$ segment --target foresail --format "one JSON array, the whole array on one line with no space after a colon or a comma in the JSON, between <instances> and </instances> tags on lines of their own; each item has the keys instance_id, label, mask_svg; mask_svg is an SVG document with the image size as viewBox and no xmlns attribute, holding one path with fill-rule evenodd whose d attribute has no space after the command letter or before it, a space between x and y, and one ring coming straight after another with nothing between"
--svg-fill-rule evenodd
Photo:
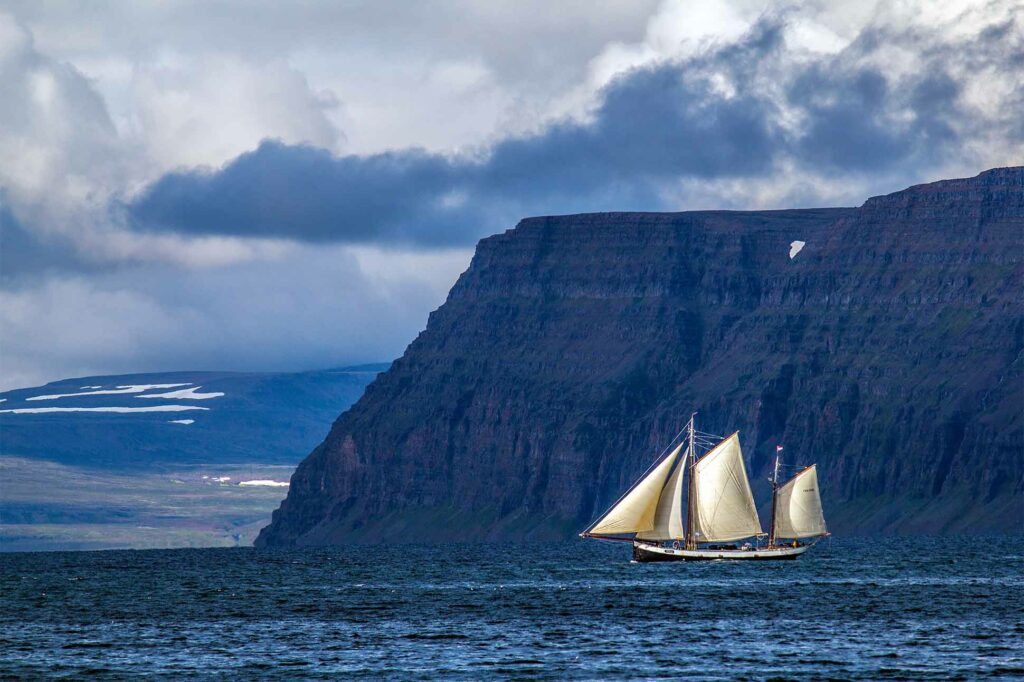
<instances>
[{"instance_id":1,"label":"foresail","mask_svg":"<svg viewBox=\"0 0 1024 682\"><path fill-rule=\"evenodd\" d=\"M677 464L670 475L661 493L655 512L652 530L638 533L637 538L648 540L683 540L685 535L685 524L683 516L683 500L682 493L685 479L684 474L686 457L684 456Z\"/></svg>"},{"instance_id":2,"label":"foresail","mask_svg":"<svg viewBox=\"0 0 1024 682\"><path fill-rule=\"evenodd\" d=\"M666 483L684 445L680 444L643 478L639 481L607 512L586 533L590 535L619 535L653 530L655 518L662 492L666 487Z\"/></svg>"},{"instance_id":3,"label":"foresail","mask_svg":"<svg viewBox=\"0 0 1024 682\"><path fill-rule=\"evenodd\" d=\"M778 489L776 501L775 532L776 537L785 538L799 538L825 535L827 531L821 504L815 465L811 465Z\"/></svg>"},{"instance_id":4,"label":"foresail","mask_svg":"<svg viewBox=\"0 0 1024 682\"><path fill-rule=\"evenodd\" d=\"M720 442L694 465L695 487L694 524L697 542L729 541L754 536L762 532L747 475L737 433Z\"/></svg>"}]
</instances>

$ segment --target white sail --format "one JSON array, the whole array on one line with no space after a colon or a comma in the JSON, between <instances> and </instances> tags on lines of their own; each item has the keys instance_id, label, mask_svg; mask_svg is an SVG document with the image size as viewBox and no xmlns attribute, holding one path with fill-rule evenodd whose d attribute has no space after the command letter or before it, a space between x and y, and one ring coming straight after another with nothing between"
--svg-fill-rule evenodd
<instances>
[{"instance_id":1,"label":"white sail","mask_svg":"<svg viewBox=\"0 0 1024 682\"><path fill-rule=\"evenodd\" d=\"M643 478L589 529L588 535L616 535L649 531L655 527L655 518L666 483L684 445L681 444Z\"/></svg>"},{"instance_id":2,"label":"white sail","mask_svg":"<svg viewBox=\"0 0 1024 682\"><path fill-rule=\"evenodd\" d=\"M640 539L651 540L680 540L685 538L685 524L683 516L683 495L685 463L685 455L671 473L661 493L655 512L652 530L638 533L636 537Z\"/></svg>"},{"instance_id":3,"label":"white sail","mask_svg":"<svg viewBox=\"0 0 1024 682\"><path fill-rule=\"evenodd\" d=\"M695 498L693 523L697 542L729 541L753 536L762 532L749 483L737 433L720 442L694 465Z\"/></svg>"},{"instance_id":4,"label":"white sail","mask_svg":"<svg viewBox=\"0 0 1024 682\"><path fill-rule=\"evenodd\" d=\"M775 536L782 538L799 538L826 535L827 530L823 514L819 492L815 464L799 473L778 489L776 498L775 525Z\"/></svg>"}]
</instances>

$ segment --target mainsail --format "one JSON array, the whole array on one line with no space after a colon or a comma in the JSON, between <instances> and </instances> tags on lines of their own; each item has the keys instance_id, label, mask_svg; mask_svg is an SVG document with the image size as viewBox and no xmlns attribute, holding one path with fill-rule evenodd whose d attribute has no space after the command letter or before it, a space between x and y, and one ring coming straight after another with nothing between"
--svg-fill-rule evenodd
<instances>
[{"instance_id":1,"label":"mainsail","mask_svg":"<svg viewBox=\"0 0 1024 682\"><path fill-rule=\"evenodd\" d=\"M821 505L815 465L811 465L799 473L779 488L777 492L774 524L776 536L784 538L799 538L826 535L827 531Z\"/></svg>"},{"instance_id":2,"label":"mainsail","mask_svg":"<svg viewBox=\"0 0 1024 682\"><path fill-rule=\"evenodd\" d=\"M684 467L675 466L683 447L682 442L638 482L585 533L589 535L615 535L653 531L657 524L664 524L666 528L681 524L679 507L672 504L670 500L663 505L662 498L671 498L670 488L676 492L672 494L678 497L679 473Z\"/></svg>"},{"instance_id":3,"label":"mainsail","mask_svg":"<svg viewBox=\"0 0 1024 682\"><path fill-rule=\"evenodd\" d=\"M692 508L694 513L693 526L699 542L731 541L756 535L762 531L747 476L737 432L716 445L693 466L695 498Z\"/></svg>"}]
</instances>

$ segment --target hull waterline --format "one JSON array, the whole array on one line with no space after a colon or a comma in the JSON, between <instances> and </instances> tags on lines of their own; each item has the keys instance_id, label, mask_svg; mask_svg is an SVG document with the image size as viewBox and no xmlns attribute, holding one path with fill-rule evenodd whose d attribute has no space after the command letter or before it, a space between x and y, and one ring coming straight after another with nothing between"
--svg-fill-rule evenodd
<instances>
[{"instance_id":1,"label":"hull waterline","mask_svg":"<svg viewBox=\"0 0 1024 682\"><path fill-rule=\"evenodd\" d=\"M795 547L777 547L745 550L739 549L730 550L704 549L690 550L656 546L639 543L633 543L633 559L638 562L693 561L740 560L750 561L794 560L808 550L812 545L802 545Z\"/></svg>"}]
</instances>

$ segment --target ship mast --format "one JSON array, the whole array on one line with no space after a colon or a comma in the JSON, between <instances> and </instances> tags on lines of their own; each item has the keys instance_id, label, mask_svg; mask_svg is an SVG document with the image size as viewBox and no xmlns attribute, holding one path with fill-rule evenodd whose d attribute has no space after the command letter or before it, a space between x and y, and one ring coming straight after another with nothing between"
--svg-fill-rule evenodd
<instances>
[{"instance_id":1,"label":"ship mast","mask_svg":"<svg viewBox=\"0 0 1024 682\"><path fill-rule=\"evenodd\" d=\"M780 463L779 448L777 445L773 473L771 480L772 486L772 504L769 535L768 547L774 547L776 543L776 512L778 492L778 475Z\"/></svg>"},{"instance_id":2,"label":"ship mast","mask_svg":"<svg viewBox=\"0 0 1024 682\"><path fill-rule=\"evenodd\" d=\"M685 549L691 550L696 549L697 545L694 535L695 493L696 489L694 475L696 461L695 452L695 433L694 421L696 413L692 413L688 426L689 455L688 476L687 511L687 518L685 544Z\"/></svg>"}]
</instances>

